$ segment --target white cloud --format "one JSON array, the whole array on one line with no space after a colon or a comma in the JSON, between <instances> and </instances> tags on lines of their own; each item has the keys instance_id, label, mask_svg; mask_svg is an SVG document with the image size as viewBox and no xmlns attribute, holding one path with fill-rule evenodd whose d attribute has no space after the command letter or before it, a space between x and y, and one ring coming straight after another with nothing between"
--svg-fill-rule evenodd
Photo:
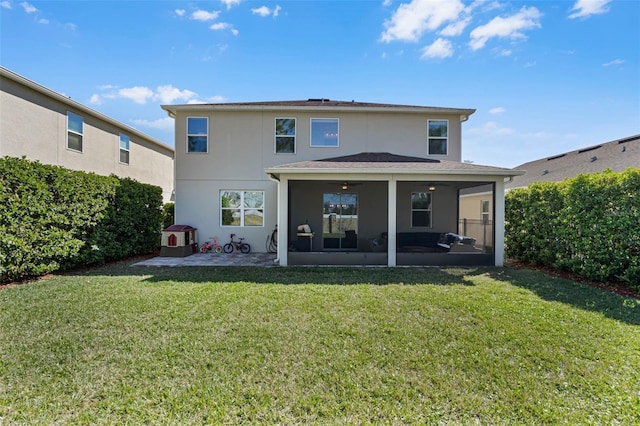
<instances>
[{"instance_id":1,"label":"white cloud","mask_svg":"<svg viewBox=\"0 0 640 426\"><path fill-rule=\"evenodd\" d=\"M241 1L242 0L221 0L224 5L226 5L228 11L232 6L234 6L239 5Z\"/></svg>"},{"instance_id":2,"label":"white cloud","mask_svg":"<svg viewBox=\"0 0 640 426\"><path fill-rule=\"evenodd\" d=\"M7 9L12 9L12 5L11 4L9 1L4 1L0 2L0 7Z\"/></svg>"},{"instance_id":3,"label":"white cloud","mask_svg":"<svg viewBox=\"0 0 640 426\"><path fill-rule=\"evenodd\" d=\"M100 105L102 104L102 100L99 94L93 94L90 99L89 102L90 104L95 105Z\"/></svg>"},{"instance_id":4,"label":"white cloud","mask_svg":"<svg viewBox=\"0 0 640 426\"><path fill-rule=\"evenodd\" d=\"M579 18L586 18L592 15L605 13L609 11L608 5L610 2L610 0L577 0L571 10L576 11L568 16L572 19Z\"/></svg>"},{"instance_id":5,"label":"white cloud","mask_svg":"<svg viewBox=\"0 0 640 426\"><path fill-rule=\"evenodd\" d=\"M603 67L606 67L614 65L620 65L624 63L625 61L620 59L616 59L607 63L602 64Z\"/></svg>"},{"instance_id":6,"label":"white cloud","mask_svg":"<svg viewBox=\"0 0 640 426\"><path fill-rule=\"evenodd\" d=\"M494 107L489 110L489 114L497 115L501 114L505 112L505 108L501 107Z\"/></svg>"},{"instance_id":7,"label":"white cloud","mask_svg":"<svg viewBox=\"0 0 640 426\"><path fill-rule=\"evenodd\" d=\"M386 28L381 37L382 42L389 42L397 40L417 42L425 31L434 31L447 22L456 22L465 8L463 3L459 0L444 0L440 1L420 0L413 0L409 3L403 3L396 10L391 18L384 23Z\"/></svg>"},{"instance_id":8,"label":"white cloud","mask_svg":"<svg viewBox=\"0 0 640 426\"><path fill-rule=\"evenodd\" d=\"M212 30L217 31L229 29L233 35L238 35L239 31L233 27L233 25L226 22L220 22L214 24L209 27Z\"/></svg>"},{"instance_id":9,"label":"white cloud","mask_svg":"<svg viewBox=\"0 0 640 426\"><path fill-rule=\"evenodd\" d=\"M150 99L154 97L154 92L147 87L141 86L136 86L134 87L121 89L117 91L118 96L124 98L129 99L136 103L140 104L144 104Z\"/></svg>"},{"instance_id":10,"label":"white cloud","mask_svg":"<svg viewBox=\"0 0 640 426\"><path fill-rule=\"evenodd\" d=\"M29 3L27 2L21 2L20 4L23 8L26 13L30 14L38 11L38 9Z\"/></svg>"},{"instance_id":11,"label":"white cloud","mask_svg":"<svg viewBox=\"0 0 640 426\"><path fill-rule=\"evenodd\" d=\"M190 19L194 20L203 21L208 21L217 19L220 13L219 11L211 11L211 12L199 9L199 10L194 11L191 15Z\"/></svg>"},{"instance_id":12,"label":"white cloud","mask_svg":"<svg viewBox=\"0 0 640 426\"><path fill-rule=\"evenodd\" d=\"M130 120L134 125L142 127L149 128L166 131L173 130L174 126L174 119L168 117L163 118L155 120L135 119Z\"/></svg>"},{"instance_id":13,"label":"white cloud","mask_svg":"<svg viewBox=\"0 0 640 426\"><path fill-rule=\"evenodd\" d=\"M453 55L453 49L452 44L449 40L438 38L435 42L428 46L423 49L421 59L440 58L445 58L449 57Z\"/></svg>"},{"instance_id":14,"label":"white cloud","mask_svg":"<svg viewBox=\"0 0 640 426\"><path fill-rule=\"evenodd\" d=\"M383 0L383 1L382 5L386 7L386 6L390 6L392 3L392 1L390 0Z\"/></svg>"},{"instance_id":15,"label":"white cloud","mask_svg":"<svg viewBox=\"0 0 640 426\"><path fill-rule=\"evenodd\" d=\"M471 17L468 16L460 20L447 26L441 31L440 30L440 35L447 36L457 36L461 34L471 21Z\"/></svg>"},{"instance_id":16,"label":"white cloud","mask_svg":"<svg viewBox=\"0 0 640 426\"><path fill-rule=\"evenodd\" d=\"M181 17L185 15L186 13L187 12L183 9L177 9L173 12L177 13L175 14Z\"/></svg>"},{"instance_id":17,"label":"white cloud","mask_svg":"<svg viewBox=\"0 0 640 426\"><path fill-rule=\"evenodd\" d=\"M266 6L262 6L260 7L251 9L252 13L264 17L268 16L271 14L271 10Z\"/></svg>"},{"instance_id":18,"label":"white cloud","mask_svg":"<svg viewBox=\"0 0 640 426\"><path fill-rule=\"evenodd\" d=\"M153 101L165 104L169 104L177 102L188 103L194 103L221 102L224 98L217 96L213 97L206 101L197 100L198 94L187 89L181 90L170 84L156 87L155 90L145 86L136 86L128 88L119 88L113 85L103 85L98 87L102 93L93 94L88 102L94 105L101 105L105 100L114 99L127 99L139 104L145 104L148 102Z\"/></svg>"},{"instance_id":19,"label":"white cloud","mask_svg":"<svg viewBox=\"0 0 640 426\"><path fill-rule=\"evenodd\" d=\"M281 9L280 5L276 5L276 6L273 10L269 8L266 6L262 6L258 8L255 8L251 9L251 10L253 14L263 16L261 17L273 16L274 18L278 16Z\"/></svg>"},{"instance_id":20,"label":"white cloud","mask_svg":"<svg viewBox=\"0 0 640 426\"><path fill-rule=\"evenodd\" d=\"M37 23L42 24L49 24L49 20L45 18L39 18L37 21Z\"/></svg>"},{"instance_id":21,"label":"white cloud","mask_svg":"<svg viewBox=\"0 0 640 426\"><path fill-rule=\"evenodd\" d=\"M503 56L510 56L512 53L513 52L509 49L503 49L498 52L498 55Z\"/></svg>"},{"instance_id":22,"label":"white cloud","mask_svg":"<svg viewBox=\"0 0 640 426\"><path fill-rule=\"evenodd\" d=\"M469 129L464 132L468 135L479 136L487 137L492 136L509 136L514 135L517 133L515 129L501 126L500 124L494 121L488 121L483 126Z\"/></svg>"},{"instance_id":23,"label":"white cloud","mask_svg":"<svg viewBox=\"0 0 640 426\"><path fill-rule=\"evenodd\" d=\"M168 104L172 103L176 100L181 100L188 101L194 98L198 95L192 91L186 90L180 90L176 88L171 85L165 85L157 87L153 98L159 101L164 104Z\"/></svg>"},{"instance_id":24,"label":"white cloud","mask_svg":"<svg viewBox=\"0 0 640 426\"><path fill-rule=\"evenodd\" d=\"M496 17L487 24L476 27L470 34L471 38L469 45L474 50L478 50L484 47L489 39L496 37L516 39L519 38L527 38L521 31L541 27L540 20L542 14L534 7L523 7L519 12L513 15L505 17Z\"/></svg>"}]
</instances>

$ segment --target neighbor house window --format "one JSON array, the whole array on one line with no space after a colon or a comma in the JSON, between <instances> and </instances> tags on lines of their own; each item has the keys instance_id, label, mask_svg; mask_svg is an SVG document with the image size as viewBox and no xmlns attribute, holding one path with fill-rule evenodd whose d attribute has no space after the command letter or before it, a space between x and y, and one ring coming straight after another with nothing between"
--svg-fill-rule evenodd
<instances>
[{"instance_id":1,"label":"neighbor house window","mask_svg":"<svg viewBox=\"0 0 640 426\"><path fill-rule=\"evenodd\" d=\"M67 114L67 149L83 152L83 117L68 111Z\"/></svg>"},{"instance_id":2,"label":"neighbor house window","mask_svg":"<svg viewBox=\"0 0 640 426\"><path fill-rule=\"evenodd\" d=\"M411 192L411 227L432 227L432 196L431 192Z\"/></svg>"},{"instance_id":3,"label":"neighbor house window","mask_svg":"<svg viewBox=\"0 0 640 426\"><path fill-rule=\"evenodd\" d=\"M428 120L428 155L447 155L448 145L448 120Z\"/></svg>"},{"instance_id":4,"label":"neighbor house window","mask_svg":"<svg viewBox=\"0 0 640 426\"><path fill-rule=\"evenodd\" d=\"M187 153L208 153L208 118L204 117L187 117Z\"/></svg>"},{"instance_id":5,"label":"neighbor house window","mask_svg":"<svg viewBox=\"0 0 640 426\"><path fill-rule=\"evenodd\" d=\"M296 118L275 118L275 153L295 153L296 131Z\"/></svg>"},{"instance_id":6,"label":"neighbor house window","mask_svg":"<svg viewBox=\"0 0 640 426\"><path fill-rule=\"evenodd\" d=\"M490 219L490 202L487 200L482 200L481 203L482 215L482 219L484 223L487 223Z\"/></svg>"},{"instance_id":7,"label":"neighbor house window","mask_svg":"<svg viewBox=\"0 0 640 426\"><path fill-rule=\"evenodd\" d=\"M242 227L259 226L263 226L264 220L264 191L237 191L225 190L220 192L221 222L221 226L238 226Z\"/></svg>"},{"instance_id":8,"label":"neighbor house window","mask_svg":"<svg viewBox=\"0 0 640 426\"><path fill-rule=\"evenodd\" d=\"M336 118L311 118L311 141L310 145L313 147L339 147L339 120Z\"/></svg>"},{"instance_id":9,"label":"neighbor house window","mask_svg":"<svg viewBox=\"0 0 640 426\"><path fill-rule=\"evenodd\" d=\"M130 148L130 137L124 134L119 134L119 162L125 164L129 164Z\"/></svg>"}]
</instances>

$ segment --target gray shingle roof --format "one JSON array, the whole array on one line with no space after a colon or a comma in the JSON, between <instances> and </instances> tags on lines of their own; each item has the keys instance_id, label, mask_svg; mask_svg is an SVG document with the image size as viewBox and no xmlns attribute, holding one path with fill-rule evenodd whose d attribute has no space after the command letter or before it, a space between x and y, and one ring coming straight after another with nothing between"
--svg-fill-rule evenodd
<instances>
[{"instance_id":1,"label":"gray shingle roof","mask_svg":"<svg viewBox=\"0 0 640 426\"><path fill-rule=\"evenodd\" d=\"M635 168L640 167L640 134L581 149L576 151L572 151L537 160L525 163L515 168L527 171L524 175L516 177L506 185L507 189L525 187L535 182L552 181L561 181L579 174L600 172L609 169L616 171L622 171L630 167Z\"/></svg>"},{"instance_id":2,"label":"gray shingle roof","mask_svg":"<svg viewBox=\"0 0 640 426\"><path fill-rule=\"evenodd\" d=\"M358 154L332 158L305 161L279 165L267 169L267 173L329 173L327 172L360 174L391 173L449 174L460 174L471 175L475 174L512 176L522 173L518 170L451 161L427 159L427 158L403 156L384 152L380 153L363 152Z\"/></svg>"}]
</instances>

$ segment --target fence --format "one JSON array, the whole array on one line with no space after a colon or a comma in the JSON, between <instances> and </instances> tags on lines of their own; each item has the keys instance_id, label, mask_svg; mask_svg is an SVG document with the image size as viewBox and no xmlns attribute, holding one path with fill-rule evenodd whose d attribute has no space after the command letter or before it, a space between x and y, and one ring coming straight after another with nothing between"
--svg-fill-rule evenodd
<instances>
[{"instance_id":1,"label":"fence","mask_svg":"<svg viewBox=\"0 0 640 426\"><path fill-rule=\"evenodd\" d=\"M460 235L473 238L476 240L475 245L478 248L483 248L487 252L493 251L494 243L493 245L494 227L492 220L483 220L463 218L459 220L458 231Z\"/></svg>"}]
</instances>

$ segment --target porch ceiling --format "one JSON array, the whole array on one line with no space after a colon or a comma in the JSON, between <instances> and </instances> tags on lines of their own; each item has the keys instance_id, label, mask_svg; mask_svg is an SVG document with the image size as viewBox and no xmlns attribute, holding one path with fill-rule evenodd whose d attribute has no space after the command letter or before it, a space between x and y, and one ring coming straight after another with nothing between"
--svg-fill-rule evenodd
<instances>
[{"instance_id":1,"label":"porch ceiling","mask_svg":"<svg viewBox=\"0 0 640 426\"><path fill-rule=\"evenodd\" d=\"M317 174L337 174L365 175L385 174L462 175L501 176L508 177L522 175L524 171L459 162L404 156L387 153L365 153L367 152L348 156L298 162L279 165L265 169L266 173L277 177L284 174L306 175Z\"/></svg>"}]
</instances>

